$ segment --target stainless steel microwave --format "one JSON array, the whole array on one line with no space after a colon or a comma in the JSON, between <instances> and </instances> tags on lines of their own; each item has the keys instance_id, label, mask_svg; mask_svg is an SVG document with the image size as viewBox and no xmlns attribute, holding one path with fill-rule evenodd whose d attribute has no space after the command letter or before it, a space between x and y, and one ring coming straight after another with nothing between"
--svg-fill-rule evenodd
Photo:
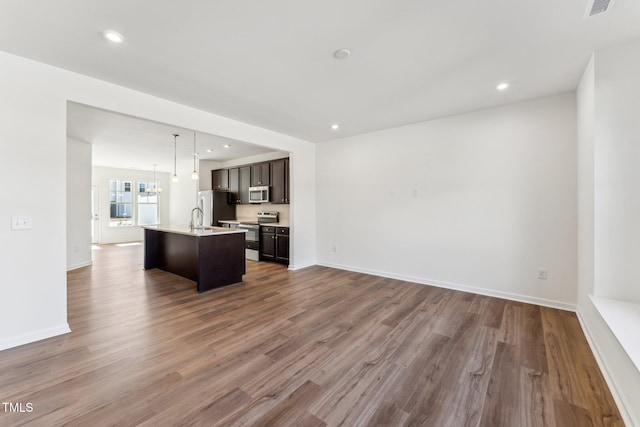
<instances>
[{"instance_id":1,"label":"stainless steel microwave","mask_svg":"<svg viewBox=\"0 0 640 427\"><path fill-rule=\"evenodd\" d=\"M269 202L269 186L259 186L257 187L249 187L249 203L265 203Z\"/></svg>"}]
</instances>

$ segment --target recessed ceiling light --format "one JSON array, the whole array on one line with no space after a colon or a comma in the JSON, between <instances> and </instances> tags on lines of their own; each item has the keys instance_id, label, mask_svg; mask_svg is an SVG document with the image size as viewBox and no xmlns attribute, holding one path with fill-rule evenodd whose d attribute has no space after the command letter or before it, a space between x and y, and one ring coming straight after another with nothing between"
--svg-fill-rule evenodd
<instances>
[{"instance_id":1,"label":"recessed ceiling light","mask_svg":"<svg viewBox=\"0 0 640 427\"><path fill-rule=\"evenodd\" d=\"M509 86L509 83L505 82L498 84L496 87L497 90L502 91L506 90Z\"/></svg>"},{"instance_id":2,"label":"recessed ceiling light","mask_svg":"<svg viewBox=\"0 0 640 427\"><path fill-rule=\"evenodd\" d=\"M232 147L228 144L225 144L224 147L225 148L229 148Z\"/></svg>"},{"instance_id":3,"label":"recessed ceiling light","mask_svg":"<svg viewBox=\"0 0 640 427\"><path fill-rule=\"evenodd\" d=\"M117 43L121 43L125 40L124 39L122 35L116 32L111 30L106 30L103 34L106 39L112 42Z\"/></svg>"},{"instance_id":4,"label":"recessed ceiling light","mask_svg":"<svg viewBox=\"0 0 640 427\"><path fill-rule=\"evenodd\" d=\"M210 153L214 151L212 148L207 149L206 151Z\"/></svg>"},{"instance_id":5,"label":"recessed ceiling light","mask_svg":"<svg viewBox=\"0 0 640 427\"><path fill-rule=\"evenodd\" d=\"M349 49L343 48L335 51L333 55L336 59L345 59L351 55L351 51Z\"/></svg>"},{"instance_id":6,"label":"recessed ceiling light","mask_svg":"<svg viewBox=\"0 0 640 427\"><path fill-rule=\"evenodd\" d=\"M334 123L334 124L331 125L331 129L333 130L337 130L339 129L339 125Z\"/></svg>"}]
</instances>

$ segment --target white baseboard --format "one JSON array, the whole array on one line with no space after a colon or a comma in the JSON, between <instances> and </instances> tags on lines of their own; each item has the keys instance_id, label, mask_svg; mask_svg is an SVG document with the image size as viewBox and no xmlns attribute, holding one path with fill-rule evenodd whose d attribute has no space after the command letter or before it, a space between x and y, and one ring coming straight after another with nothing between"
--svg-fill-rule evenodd
<instances>
[{"instance_id":1,"label":"white baseboard","mask_svg":"<svg viewBox=\"0 0 640 427\"><path fill-rule=\"evenodd\" d=\"M89 261L68 266L67 267L67 271L69 271L84 267L92 265L92 260Z\"/></svg>"},{"instance_id":2,"label":"white baseboard","mask_svg":"<svg viewBox=\"0 0 640 427\"><path fill-rule=\"evenodd\" d=\"M318 262L318 265L350 271L416 283L426 285L467 292L521 302L522 302L570 311L576 312L576 305L558 301L499 291L452 283L409 276L367 269L358 268L342 265L324 262Z\"/></svg>"},{"instance_id":3,"label":"white baseboard","mask_svg":"<svg viewBox=\"0 0 640 427\"><path fill-rule=\"evenodd\" d=\"M71 332L69 325L66 322L65 324L58 326L10 338L6 339L0 340L0 351L49 338L64 334Z\"/></svg>"},{"instance_id":4,"label":"white baseboard","mask_svg":"<svg viewBox=\"0 0 640 427\"><path fill-rule=\"evenodd\" d=\"M311 263L297 264L293 265L289 265L288 269L292 271L298 270L316 265L318 265L316 263L312 262Z\"/></svg>"},{"instance_id":5,"label":"white baseboard","mask_svg":"<svg viewBox=\"0 0 640 427\"><path fill-rule=\"evenodd\" d=\"M636 426L640 427L640 422L628 408L631 407L622 393L621 393L612 377L603 357L604 353L599 347L588 325L583 316L582 312L579 309L576 313L580 324L588 343L612 395L625 424L630 427Z\"/></svg>"}]
</instances>

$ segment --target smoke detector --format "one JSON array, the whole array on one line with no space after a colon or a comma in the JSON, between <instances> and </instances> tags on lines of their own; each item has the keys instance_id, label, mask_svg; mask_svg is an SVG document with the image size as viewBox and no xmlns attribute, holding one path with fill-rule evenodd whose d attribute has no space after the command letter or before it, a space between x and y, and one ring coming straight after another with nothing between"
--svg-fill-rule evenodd
<instances>
[{"instance_id":1,"label":"smoke detector","mask_svg":"<svg viewBox=\"0 0 640 427\"><path fill-rule=\"evenodd\" d=\"M351 50L344 48L343 48L335 51L333 55L336 59L344 59L348 58L351 54Z\"/></svg>"},{"instance_id":2,"label":"smoke detector","mask_svg":"<svg viewBox=\"0 0 640 427\"><path fill-rule=\"evenodd\" d=\"M588 0L587 4L587 8L585 12L585 17L588 17L600 14L606 12L611 9L616 0Z\"/></svg>"}]
</instances>

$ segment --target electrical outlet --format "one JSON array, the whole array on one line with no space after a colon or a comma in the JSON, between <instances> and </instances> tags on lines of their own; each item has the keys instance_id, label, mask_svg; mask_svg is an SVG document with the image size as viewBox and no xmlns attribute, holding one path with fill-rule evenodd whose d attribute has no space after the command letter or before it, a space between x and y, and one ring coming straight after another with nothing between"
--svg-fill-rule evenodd
<instances>
[{"instance_id":1,"label":"electrical outlet","mask_svg":"<svg viewBox=\"0 0 640 427\"><path fill-rule=\"evenodd\" d=\"M419 192L418 189L414 188L412 191L412 195L413 197L417 197L419 196Z\"/></svg>"},{"instance_id":2,"label":"electrical outlet","mask_svg":"<svg viewBox=\"0 0 640 427\"><path fill-rule=\"evenodd\" d=\"M337 252L336 245L332 245L331 249L333 253Z\"/></svg>"},{"instance_id":3,"label":"electrical outlet","mask_svg":"<svg viewBox=\"0 0 640 427\"><path fill-rule=\"evenodd\" d=\"M537 271L537 279L544 280L548 279L547 278L547 269L545 268L538 268Z\"/></svg>"}]
</instances>

